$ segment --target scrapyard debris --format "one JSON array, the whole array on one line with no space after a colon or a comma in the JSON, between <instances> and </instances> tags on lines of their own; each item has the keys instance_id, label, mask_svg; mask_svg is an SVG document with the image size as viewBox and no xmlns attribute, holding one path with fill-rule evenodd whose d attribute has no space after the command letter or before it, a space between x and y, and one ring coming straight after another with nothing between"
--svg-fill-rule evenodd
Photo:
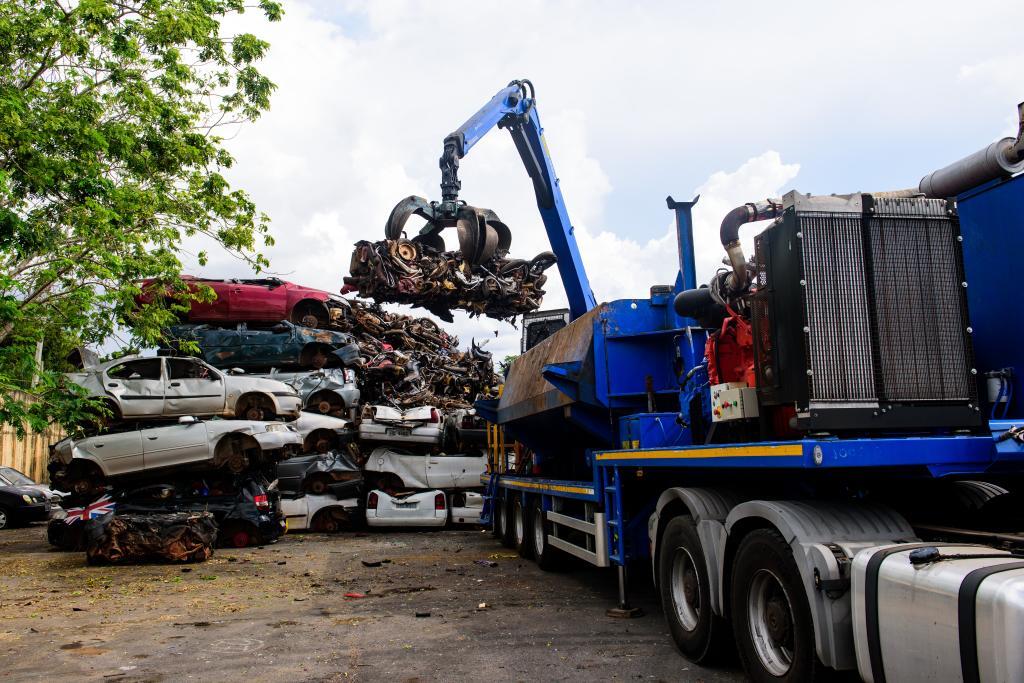
<instances>
[{"instance_id":1,"label":"scrapyard debris","mask_svg":"<svg viewBox=\"0 0 1024 683\"><path fill-rule=\"evenodd\" d=\"M435 242L388 239L373 243L364 240L356 243L350 264L350 276L344 278L345 288L341 291L358 291L360 296L380 302L400 303L423 307L446 322L453 322L451 309L465 310L472 316L485 315L492 318L511 321L519 315L539 309L542 302L547 276L543 273L557 261L551 252L543 252L530 260L506 258L499 252L477 263L465 258L462 251L444 251L439 236Z\"/></svg>"},{"instance_id":2,"label":"scrapyard debris","mask_svg":"<svg viewBox=\"0 0 1024 683\"><path fill-rule=\"evenodd\" d=\"M213 555L217 532L217 527L212 514L207 512L193 513L176 512L156 514L132 514L108 515L85 522L84 542L88 564L110 564L153 561L174 562L196 562L205 561Z\"/></svg>"},{"instance_id":3,"label":"scrapyard debris","mask_svg":"<svg viewBox=\"0 0 1024 683\"><path fill-rule=\"evenodd\" d=\"M333 326L353 335L359 345L363 363L361 373L361 400L363 404L389 404L400 408L429 405L448 410L469 408L475 399L490 397L501 380L494 372L491 354L473 341L467 351L460 351L458 338L443 331L434 321L385 311L377 304L351 299L347 309L332 320Z\"/></svg>"}]
</instances>

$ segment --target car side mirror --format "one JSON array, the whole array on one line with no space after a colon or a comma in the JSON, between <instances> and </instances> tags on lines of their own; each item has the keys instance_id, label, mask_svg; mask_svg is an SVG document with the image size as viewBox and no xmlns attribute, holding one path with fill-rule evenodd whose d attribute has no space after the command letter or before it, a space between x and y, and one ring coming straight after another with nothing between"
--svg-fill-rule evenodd
<instances>
[{"instance_id":1,"label":"car side mirror","mask_svg":"<svg viewBox=\"0 0 1024 683\"><path fill-rule=\"evenodd\" d=\"M239 368L235 367L230 369L229 369L228 373L232 375L240 375L245 373L244 369Z\"/></svg>"},{"instance_id":2,"label":"car side mirror","mask_svg":"<svg viewBox=\"0 0 1024 683\"><path fill-rule=\"evenodd\" d=\"M178 420L178 424L193 424L198 422L197 418L193 416L181 416Z\"/></svg>"}]
</instances>

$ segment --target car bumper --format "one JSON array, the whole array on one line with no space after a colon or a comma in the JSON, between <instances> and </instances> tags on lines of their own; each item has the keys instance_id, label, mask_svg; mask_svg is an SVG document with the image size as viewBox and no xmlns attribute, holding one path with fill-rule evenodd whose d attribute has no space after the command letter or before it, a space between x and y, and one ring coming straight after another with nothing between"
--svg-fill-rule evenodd
<instances>
[{"instance_id":1,"label":"car bumper","mask_svg":"<svg viewBox=\"0 0 1024 683\"><path fill-rule=\"evenodd\" d=\"M441 431L437 429L413 429L410 433L406 434L394 431L401 428L373 428L369 429L362 427L359 430L359 436L362 440L394 443L398 444L409 443L439 444L441 440Z\"/></svg>"},{"instance_id":2,"label":"car bumper","mask_svg":"<svg viewBox=\"0 0 1024 683\"><path fill-rule=\"evenodd\" d=\"M298 395L286 394L275 394L274 396L277 403L277 412L279 416L286 417L298 417L302 408L302 400Z\"/></svg>"},{"instance_id":3,"label":"car bumper","mask_svg":"<svg viewBox=\"0 0 1024 683\"><path fill-rule=\"evenodd\" d=\"M14 521L18 523L28 523L48 520L50 512L48 506L43 503L39 503L11 509L9 513Z\"/></svg>"}]
</instances>

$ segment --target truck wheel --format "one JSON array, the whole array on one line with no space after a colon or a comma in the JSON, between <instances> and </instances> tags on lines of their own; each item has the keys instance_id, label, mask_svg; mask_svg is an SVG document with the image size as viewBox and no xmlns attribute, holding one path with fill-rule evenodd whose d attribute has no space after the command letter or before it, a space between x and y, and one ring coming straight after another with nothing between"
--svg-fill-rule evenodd
<instances>
[{"instance_id":1,"label":"truck wheel","mask_svg":"<svg viewBox=\"0 0 1024 683\"><path fill-rule=\"evenodd\" d=\"M551 525L546 521L541 498L537 497L532 506L530 517L532 552L536 563L542 570L552 571L560 567L563 558L559 550L551 546L548 541L548 535L551 530Z\"/></svg>"},{"instance_id":2,"label":"truck wheel","mask_svg":"<svg viewBox=\"0 0 1024 683\"><path fill-rule=\"evenodd\" d=\"M513 502L507 494L502 500L501 513L503 518L502 523L502 535L501 540L503 545L508 548L515 547L513 515ZM513 492L508 493L513 494Z\"/></svg>"},{"instance_id":3,"label":"truck wheel","mask_svg":"<svg viewBox=\"0 0 1024 683\"><path fill-rule=\"evenodd\" d=\"M523 496L517 495L513 502L513 530L514 546L521 557L528 559L532 557L532 544L530 540L530 521L528 511L523 502Z\"/></svg>"},{"instance_id":4,"label":"truck wheel","mask_svg":"<svg viewBox=\"0 0 1024 683\"><path fill-rule=\"evenodd\" d=\"M821 667L817 659L811 614L801 579L790 548L775 530L759 529L751 532L743 539L736 553L731 580L731 611L733 628L738 651L747 675L755 682L812 681Z\"/></svg>"},{"instance_id":5,"label":"truck wheel","mask_svg":"<svg viewBox=\"0 0 1024 683\"><path fill-rule=\"evenodd\" d=\"M710 662L722 654L728 642L728 626L726 621L712 612L710 586L704 552L691 517L679 516L670 520L659 540L658 579L662 609L666 617L673 640L682 654L691 661L698 663Z\"/></svg>"}]
</instances>

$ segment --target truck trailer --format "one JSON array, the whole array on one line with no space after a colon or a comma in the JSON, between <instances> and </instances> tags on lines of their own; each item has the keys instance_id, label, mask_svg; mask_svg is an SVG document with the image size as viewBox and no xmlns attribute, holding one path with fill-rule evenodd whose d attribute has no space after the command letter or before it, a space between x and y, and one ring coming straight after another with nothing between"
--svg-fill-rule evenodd
<instances>
[{"instance_id":1,"label":"truck trailer","mask_svg":"<svg viewBox=\"0 0 1024 683\"><path fill-rule=\"evenodd\" d=\"M630 617L627 570L651 571L672 637L686 659L707 664L734 648L752 681L806 681L825 669L857 672L864 681L1023 681L1024 661L1024 398L1015 388L1024 365L1024 321L1016 311L1014 275L1024 244L1024 103L1019 108L1022 131L928 175L910 189L814 196L793 190L779 198L754 198L723 216L720 235L727 266L701 287L695 277L692 201L666 200L675 215L679 269L672 283L651 285L648 297L596 303L539 122L532 83L515 80L445 140L441 161L443 202L428 205L442 218L458 208L458 161L493 126L508 129L526 167L567 294L570 322L520 355L510 366L500 399L477 402L477 413L489 420L492 449L481 522L545 570L572 558L619 571L619 603L609 614ZM748 223L760 223L753 255L744 254L738 234Z\"/></svg>"}]
</instances>

